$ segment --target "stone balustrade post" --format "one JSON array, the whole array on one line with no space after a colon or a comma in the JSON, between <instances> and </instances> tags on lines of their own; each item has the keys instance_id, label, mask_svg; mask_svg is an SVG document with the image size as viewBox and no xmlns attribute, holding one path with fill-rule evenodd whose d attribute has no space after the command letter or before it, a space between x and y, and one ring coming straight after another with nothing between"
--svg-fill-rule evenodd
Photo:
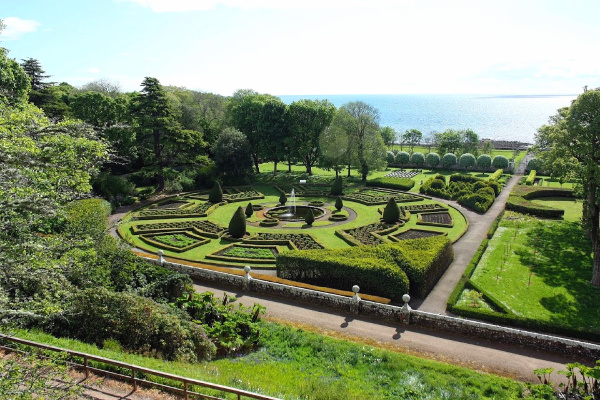
<instances>
[{"instance_id":1,"label":"stone balustrade post","mask_svg":"<svg viewBox=\"0 0 600 400\"><path fill-rule=\"evenodd\" d=\"M161 266L165 263L164 252L163 250L158 250L157 254L158 254L159 259L158 260Z\"/></svg>"},{"instance_id":2,"label":"stone balustrade post","mask_svg":"<svg viewBox=\"0 0 600 400\"><path fill-rule=\"evenodd\" d=\"M248 291L250 288L250 282L252 279L250 272L251 271L251 267L248 265L247 264L244 268L245 276L244 285L244 289Z\"/></svg>"},{"instance_id":3,"label":"stone balustrade post","mask_svg":"<svg viewBox=\"0 0 600 400\"><path fill-rule=\"evenodd\" d=\"M410 321L410 313L412 309L409 305L410 297L408 294L404 294L402 297L404 304L401 308L401 312L400 319L407 325Z\"/></svg>"}]
</instances>

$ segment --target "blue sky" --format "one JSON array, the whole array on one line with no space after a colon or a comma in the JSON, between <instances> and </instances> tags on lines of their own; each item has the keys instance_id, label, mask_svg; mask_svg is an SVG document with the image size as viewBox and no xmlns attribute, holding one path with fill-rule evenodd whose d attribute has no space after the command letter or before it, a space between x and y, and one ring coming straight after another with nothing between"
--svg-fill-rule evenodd
<instances>
[{"instance_id":1,"label":"blue sky","mask_svg":"<svg viewBox=\"0 0 600 400\"><path fill-rule=\"evenodd\" d=\"M96 79L106 78L120 83L123 90L139 90L144 76L156 77L164 84L229 95L242 87L273 94L395 94L416 93L487 94L578 94L583 86L600 87L600 26L595 20L600 13L600 0L521 0L517 1L455 0L54 0L0 0L0 17L8 25L0 38L0 45L10 50L9 56L19 61L29 57L38 59L52 80L79 86Z\"/></svg>"}]
</instances>

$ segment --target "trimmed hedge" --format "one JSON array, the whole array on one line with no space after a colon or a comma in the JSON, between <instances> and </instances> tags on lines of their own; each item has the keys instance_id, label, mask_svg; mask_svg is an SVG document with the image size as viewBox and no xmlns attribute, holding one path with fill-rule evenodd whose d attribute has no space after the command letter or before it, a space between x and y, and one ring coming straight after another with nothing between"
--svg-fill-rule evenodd
<instances>
[{"instance_id":1,"label":"trimmed hedge","mask_svg":"<svg viewBox=\"0 0 600 400\"><path fill-rule=\"evenodd\" d=\"M536 174L537 173L536 170L531 170L527 177L525 181L525 184L528 186L533 186L534 182L535 182Z\"/></svg>"},{"instance_id":2,"label":"trimmed hedge","mask_svg":"<svg viewBox=\"0 0 600 400\"><path fill-rule=\"evenodd\" d=\"M360 286L362 291L400 301L402 295L409 292L418 297L424 298L453 260L453 249L447 237L438 236L430 238L407 240L397 243L374 246L359 246L348 249L338 249L314 251L291 251L279 255L277 261L277 277L342 289L346 289L356 284Z\"/></svg>"},{"instance_id":3,"label":"trimmed hedge","mask_svg":"<svg viewBox=\"0 0 600 400\"><path fill-rule=\"evenodd\" d=\"M532 215L547 218L562 218L564 215L564 210L551 207L529 201L537 198L552 197L574 197L573 190L563 189L536 187L520 185L514 188L507 200L505 208L509 210Z\"/></svg>"},{"instance_id":4,"label":"trimmed hedge","mask_svg":"<svg viewBox=\"0 0 600 400\"><path fill-rule=\"evenodd\" d=\"M485 213L493 203L496 196L500 193L501 189L500 185L495 181L489 181L465 174L455 174L451 176L447 185L444 176L438 174L428 180L420 187L420 192L426 194L446 199L456 200L459 204L478 212Z\"/></svg>"},{"instance_id":5,"label":"trimmed hedge","mask_svg":"<svg viewBox=\"0 0 600 400\"><path fill-rule=\"evenodd\" d=\"M490 181L496 181L501 178L504 172L503 169L498 169L487 179Z\"/></svg>"},{"instance_id":6,"label":"trimmed hedge","mask_svg":"<svg viewBox=\"0 0 600 400\"><path fill-rule=\"evenodd\" d=\"M404 191L408 191L415 186L415 181L411 179L406 178L382 177L367 181L366 186L387 188L391 189L395 189Z\"/></svg>"}]
</instances>

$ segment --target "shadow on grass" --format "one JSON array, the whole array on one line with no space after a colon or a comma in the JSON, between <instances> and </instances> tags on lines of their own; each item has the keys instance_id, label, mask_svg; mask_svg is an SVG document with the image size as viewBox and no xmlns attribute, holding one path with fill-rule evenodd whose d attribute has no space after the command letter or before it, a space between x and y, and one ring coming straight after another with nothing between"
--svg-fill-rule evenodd
<instances>
[{"instance_id":1,"label":"shadow on grass","mask_svg":"<svg viewBox=\"0 0 600 400\"><path fill-rule=\"evenodd\" d=\"M557 324L570 326L574 328L583 328L592 329L600 332L600 312L597 305L600 301L600 289L592 287L590 283L592 272L591 243L578 223L561 221L553 222L538 223L527 233L527 242L528 250L519 253L522 264L530 267L535 275L542 279L546 285L557 288L563 288L572 296L574 300L569 299L564 293L558 293L540 298L540 304L553 314L551 321Z\"/></svg>"}]
</instances>

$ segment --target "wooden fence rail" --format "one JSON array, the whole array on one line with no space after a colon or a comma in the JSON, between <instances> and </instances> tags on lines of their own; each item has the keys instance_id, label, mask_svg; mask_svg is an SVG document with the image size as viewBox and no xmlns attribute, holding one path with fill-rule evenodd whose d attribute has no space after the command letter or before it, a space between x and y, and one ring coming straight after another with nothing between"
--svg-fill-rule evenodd
<instances>
[{"instance_id":1,"label":"wooden fence rail","mask_svg":"<svg viewBox=\"0 0 600 400\"><path fill-rule=\"evenodd\" d=\"M43 344L3 334L0 334L0 342L6 341L29 346L43 350L64 353L72 357L80 358L83 363L78 363L73 360L69 361L69 365L77 369L83 370L87 379L90 372L108 375L118 379L130 381L133 387L133 391L137 390L138 384L156 387L162 390L182 395L187 400L191 397L214 400L226 400L222 397L215 397L211 395L194 391L195 387L199 387L225 393L236 395L238 400L247 398L261 400L281 400L276 398L203 381L188 378L143 367L93 355ZM153 376L181 383L181 387L177 387L152 381L138 377L142 375ZM98 365L90 366L90 361L132 371L129 375L103 369ZM15 349L5 345L0 345L2 349L9 351L15 351Z\"/></svg>"}]
</instances>

